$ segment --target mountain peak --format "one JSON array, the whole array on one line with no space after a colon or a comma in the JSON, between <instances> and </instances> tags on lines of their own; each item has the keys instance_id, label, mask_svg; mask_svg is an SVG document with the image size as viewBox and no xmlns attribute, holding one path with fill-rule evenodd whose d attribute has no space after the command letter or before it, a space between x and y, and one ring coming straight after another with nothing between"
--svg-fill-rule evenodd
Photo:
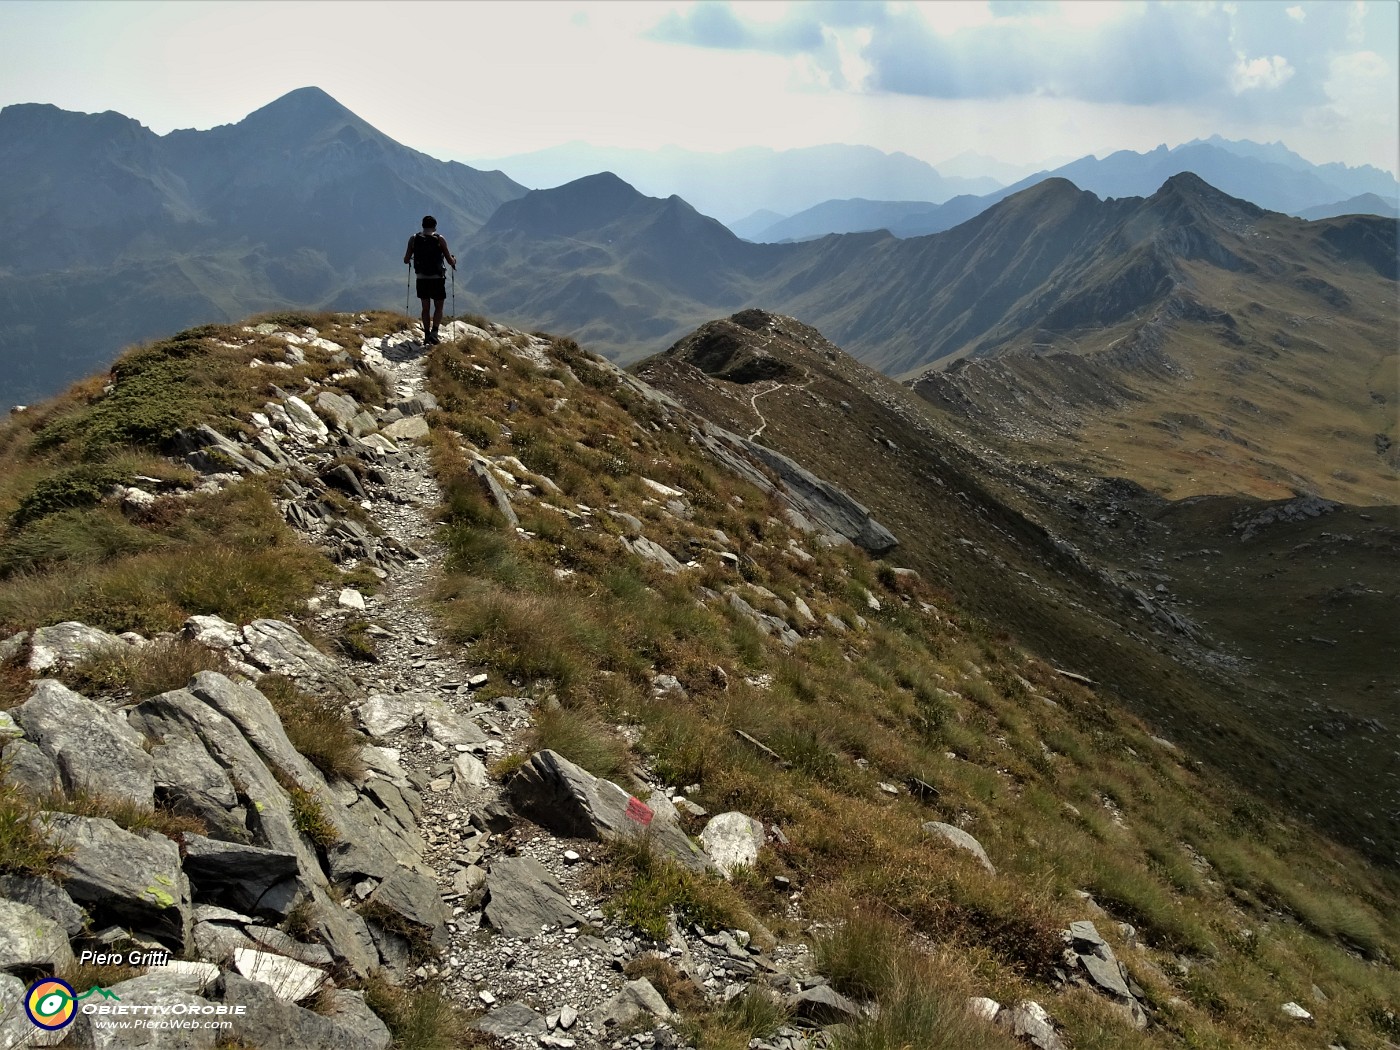
<instances>
[{"instance_id":1,"label":"mountain peak","mask_svg":"<svg viewBox=\"0 0 1400 1050\"><path fill-rule=\"evenodd\" d=\"M1232 196L1218 189L1191 171L1183 171L1169 177L1150 200L1159 202L1175 200L1188 201L1213 211L1243 212L1253 217L1264 214L1263 210L1249 202Z\"/></svg>"},{"instance_id":2,"label":"mountain peak","mask_svg":"<svg viewBox=\"0 0 1400 1050\"><path fill-rule=\"evenodd\" d=\"M611 171L602 171L552 188L536 190L500 208L487 224L488 230L513 229L533 235L573 235L583 230L601 228L631 212L643 202L662 203L643 194Z\"/></svg>"},{"instance_id":3,"label":"mountain peak","mask_svg":"<svg viewBox=\"0 0 1400 1050\"><path fill-rule=\"evenodd\" d=\"M246 132L252 130L262 134L275 134L306 135L350 123L367 125L351 111L319 87L309 86L291 91L251 113L235 126Z\"/></svg>"}]
</instances>

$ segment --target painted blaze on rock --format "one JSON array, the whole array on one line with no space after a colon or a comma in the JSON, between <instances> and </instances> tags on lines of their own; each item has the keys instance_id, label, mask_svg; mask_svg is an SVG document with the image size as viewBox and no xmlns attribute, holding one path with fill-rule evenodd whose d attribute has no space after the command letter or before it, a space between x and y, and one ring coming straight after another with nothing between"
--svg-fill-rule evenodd
<instances>
[{"instance_id":1,"label":"painted blaze on rock","mask_svg":"<svg viewBox=\"0 0 1400 1050\"><path fill-rule=\"evenodd\" d=\"M653 809L616 784L596 777L549 749L535 753L510 779L505 787L513 807L523 816L560 835L601 840L633 835L645 830L656 848L692 871L713 870L713 865L672 821L658 819Z\"/></svg>"}]
</instances>

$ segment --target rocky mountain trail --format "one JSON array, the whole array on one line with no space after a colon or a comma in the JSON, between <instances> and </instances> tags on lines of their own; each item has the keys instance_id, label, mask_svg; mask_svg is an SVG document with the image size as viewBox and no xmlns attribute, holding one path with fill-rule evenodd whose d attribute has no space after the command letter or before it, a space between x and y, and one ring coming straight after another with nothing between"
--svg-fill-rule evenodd
<instances>
[{"instance_id":1,"label":"rocky mountain trail","mask_svg":"<svg viewBox=\"0 0 1400 1050\"><path fill-rule=\"evenodd\" d=\"M430 984L463 1008L485 1012L476 1026L508 1044L553 1047L680 1047L672 1011L645 977L628 978L639 959L683 976L706 998L730 1001L755 983L791 1000L795 1023L752 1045L784 1050L825 1045L818 979L802 944L764 953L749 932L671 925L667 942L654 942L609 918L608 901L589 874L602 860L599 843L645 830L657 849L698 872L715 868L701 846L715 850L725 866L754 860L768 833L742 814L724 814L698 847L680 830L676 791L653 784L623 789L543 750L500 784L487 769L507 755L525 755L534 713L552 697L531 695L522 681L498 682L464 647L443 645L428 599L443 556L432 515L440 496L422 438L435 402L424 388L421 341L405 332L368 342L346 364L380 377L388 393L384 409L326 390L284 391L251 417L257 433L244 443L202 425L181 445L205 492L269 470L286 473L277 493L286 520L369 586L333 581L311 600L300 623L265 619L237 625L212 616L192 616L179 637L113 636L77 622L47 626L5 640L5 651L37 675L186 641L223 656L224 672L202 672L185 688L155 696L82 695L49 678L39 681L28 701L5 716L5 777L37 798L59 791L125 795L139 808L161 803L197 814L206 833L140 838L105 819L58 813L43 818L71 850L57 865L63 884L24 879L12 891L31 903L5 902L40 932L34 944L7 952L2 964L13 972L52 972L95 944L124 959L139 950L197 959L113 984L112 992L136 1003L178 990L194 1002L257 1005L261 1020L236 1019L235 1033L262 1046L387 1046L388 1031L353 992L329 990L377 971L402 984ZM269 674L336 701L365 733L358 777L325 776L296 752L257 683ZM719 827L738 817L750 830L749 852L738 861ZM452 322L442 338L529 338ZM319 335L263 328L287 341L289 359ZM116 501L141 503L149 494L137 484L112 492ZM347 649L312 643L349 634L361 641ZM495 481L501 466L479 457L483 477ZM683 495L652 482L663 498ZM23 986L5 976L7 995Z\"/></svg>"},{"instance_id":2,"label":"rocky mountain trail","mask_svg":"<svg viewBox=\"0 0 1400 1050\"><path fill-rule=\"evenodd\" d=\"M568 547L593 542L607 559L635 554L651 593L680 580L671 597L688 612L718 609L786 659L818 648L839 664L898 620L920 631L948 621L914 586L919 574L887 564L869 577L842 579L840 605L807 567L836 547L887 555L899 542L861 503L788 457L725 429L608 362L562 355L559 343L491 323L455 321L443 327L443 344L477 348L452 360L468 374L510 370L541 388L542 415L605 389L634 416L626 425L674 430L708 466L742 480L754 537L700 525L704 493L656 460L628 459L627 502L574 502L523 442L503 447L450 430L428 383L429 350L411 328L340 347L309 327L249 326L246 336L282 341L285 359L266 353L252 366L273 372L310 350L335 357L342 371L298 390L282 389L245 418L188 428L178 449L199 480L179 491L212 493L264 474L282 517L340 568L295 615L237 623L197 614L171 635L112 634L72 621L0 638L0 659L39 679L24 702L0 716L2 787L59 808L42 819L70 848L52 861L60 880L30 872L0 880L0 925L34 933L0 941L0 998L18 1003L30 978L66 972L83 953L142 960L114 977L110 992L135 1005L178 999L197 1010L226 1008L243 1046L387 1048L393 1018L375 1015L376 983L437 993L491 1046L678 1050L707 1043L699 1019L770 1012L749 1050L804 1050L844 1045L854 1029L879 1021L880 1006L818 970L818 949L833 923L808 923L808 894L822 891L791 858L787 814L757 820L705 795L648 751L629 707L601 728L629 745L622 767L601 777L542 743L542 724L566 710L549 678L506 669L444 613L453 493L440 484L437 454L450 445L493 514L490 535L510 549L547 538L561 553L541 574L568 601ZM934 772L886 768L881 757L829 748L815 757L941 854L954 854L996 893L1013 893L1019 862L986 815L940 799ZM1159 1025L1162 1002L1143 972L1166 984L1131 927L1108 920L1084 894L1091 921L1074 922L1043 986L1089 997L1126 1030ZM746 888L773 917L698 923L673 909L658 924L637 922L615 876L636 849L677 877ZM1040 1050L1065 1047L1058 1023L1015 982L1003 981L954 1011ZM205 662L183 686L153 693L104 686L94 667L196 648ZM649 656L637 678L641 692L677 705L700 703L701 677L725 694L738 667L660 668ZM1027 774L1006 769L1011 755L981 753L970 732L946 758L1019 797ZM748 731L726 727L766 774L794 769L782 727ZM982 652L956 682L939 674L919 687L931 705L992 693ZM121 1043L82 1016L71 1045L214 1046L214 1036ZM174 491L136 477L108 493L109 504L133 506ZM741 671L733 686L752 702L791 683ZM195 817L198 824L149 825L92 797L114 795L145 815ZM755 551L799 570L778 579L749 575ZM1019 677L1023 698L1035 712L1058 707L1041 686ZM527 432L510 389L501 418ZM1105 795L1117 834L1129 829ZM1043 765L1061 758L1040 742Z\"/></svg>"}]
</instances>

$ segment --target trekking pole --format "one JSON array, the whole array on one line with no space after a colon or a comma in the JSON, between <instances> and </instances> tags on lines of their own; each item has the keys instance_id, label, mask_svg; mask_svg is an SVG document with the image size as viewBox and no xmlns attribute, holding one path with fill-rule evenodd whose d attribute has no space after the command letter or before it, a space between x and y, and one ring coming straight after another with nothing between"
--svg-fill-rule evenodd
<instances>
[{"instance_id":1,"label":"trekking pole","mask_svg":"<svg viewBox=\"0 0 1400 1050\"><path fill-rule=\"evenodd\" d=\"M451 315L455 321L455 265L452 268L452 313Z\"/></svg>"},{"instance_id":2,"label":"trekking pole","mask_svg":"<svg viewBox=\"0 0 1400 1050\"><path fill-rule=\"evenodd\" d=\"M411 264L406 264L406 303L405 310L406 314L411 313L410 300L411 278L412 269Z\"/></svg>"}]
</instances>

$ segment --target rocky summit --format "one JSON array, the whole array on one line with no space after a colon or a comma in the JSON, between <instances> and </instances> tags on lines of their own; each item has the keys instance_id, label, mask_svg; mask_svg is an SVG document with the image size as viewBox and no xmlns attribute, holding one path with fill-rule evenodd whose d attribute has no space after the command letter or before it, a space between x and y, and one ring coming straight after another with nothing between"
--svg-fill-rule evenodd
<instances>
[{"instance_id":1,"label":"rocky summit","mask_svg":"<svg viewBox=\"0 0 1400 1050\"><path fill-rule=\"evenodd\" d=\"M222 1027L120 1030L85 1008L58 1038L70 1046L360 1048L463 1046L791 1050L832 1047L1381 1046L1396 1036L1394 877L1248 796L1096 692L1092 678L1044 659L964 611L933 569L901 562L917 524L885 517L812 465L764 443L766 396L803 397L817 373L696 340L687 360L744 388L730 416L703 413L573 344L475 318L446 323L435 348L402 318L351 313L202 328L132 352L103 380L10 418L0 444L25 471L6 475L0 557L0 897L0 1046L52 1045L18 1006L36 981L56 975L87 999L219 1017Z\"/></svg>"}]
</instances>

